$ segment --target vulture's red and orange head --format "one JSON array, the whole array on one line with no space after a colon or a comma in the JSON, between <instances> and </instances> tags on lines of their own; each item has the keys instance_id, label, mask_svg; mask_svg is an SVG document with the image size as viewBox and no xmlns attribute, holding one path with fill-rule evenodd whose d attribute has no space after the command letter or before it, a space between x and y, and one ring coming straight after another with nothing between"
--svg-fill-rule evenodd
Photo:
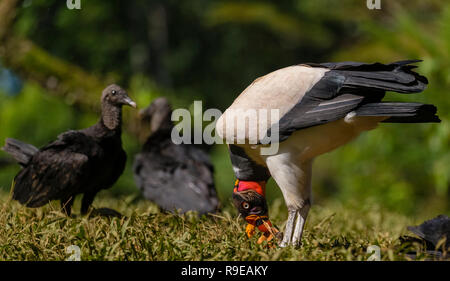
<instances>
[{"instance_id":1,"label":"vulture's red and orange head","mask_svg":"<svg viewBox=\"0 0 450 281\"><path fill-rule=\"evenodd\" d=\"M249 238L253 236L255 232L255 228L258 228L263 234L258 242L259 243L265 240L271 240L274 234L279 232L278 230L272 226L268 216L268 208L265 196L265 182L246 181L236 180L232 198L235 206L248 224L246 230L247 235Z\"/></svg>"}]
</instances>

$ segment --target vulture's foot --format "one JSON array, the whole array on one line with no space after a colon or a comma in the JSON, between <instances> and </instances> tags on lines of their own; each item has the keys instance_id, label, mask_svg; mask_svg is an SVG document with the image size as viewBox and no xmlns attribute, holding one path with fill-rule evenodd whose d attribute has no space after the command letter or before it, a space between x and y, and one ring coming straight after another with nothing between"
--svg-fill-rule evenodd
<instances>
[{"instance_id":1,"label":"vulture's foot","mask_svg":"<svg viewBox=\"0 0 450 281\"><path fill-rule=\"evenodd\" d=\"M288 218L283 237L283 239L280 245L281 247L285 247L291 245L295 247L299 247L301 243L301 239L304 227L309 210L310 206L311 205L307 204L301 208L297 209L290 209L288 212Z\"/></svg>"}]
</instances>

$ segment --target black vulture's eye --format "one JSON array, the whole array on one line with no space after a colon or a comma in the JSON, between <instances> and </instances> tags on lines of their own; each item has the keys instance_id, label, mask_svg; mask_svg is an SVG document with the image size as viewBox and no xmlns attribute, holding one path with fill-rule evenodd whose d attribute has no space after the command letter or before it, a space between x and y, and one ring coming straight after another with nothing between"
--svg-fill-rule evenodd
<instances>
[{"instance_id":1,"label":"black vulture's eye","mask_svg":"<svg viewBox=\"0 0 450 281\"><path fill-rule=\"evenodd\" d=\"M250 204L246 202L245 201L242 205L243 208L245 209L249 209L250 208Z\"/></svg>"},{"instance_id":2,"label":"black vulture's eye","mask_svg":"<svg viewBox=\"0 0 450 281\"><path fill-rule=\"evenodd\" d=\"M117 93L116 90L112 90L111 93L114 95Z\"/></svg>"}]
</instances>

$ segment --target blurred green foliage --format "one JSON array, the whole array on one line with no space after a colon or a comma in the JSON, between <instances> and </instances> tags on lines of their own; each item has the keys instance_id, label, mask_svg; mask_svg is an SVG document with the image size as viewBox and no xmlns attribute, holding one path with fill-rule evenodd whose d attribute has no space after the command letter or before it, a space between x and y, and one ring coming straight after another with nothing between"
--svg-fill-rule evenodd
<instances>
[{"instance_id":1,"label":"blurred green foliage","mask_svg":"<svg viewBox=\"0 0 450 281\"><path fill-rule=\"evenodd\" d=\"M82 10L68 10L64 1L48 0L27 0L22 2L13 29L15 35L28 38L50 54L64 61L77 65L93 75L115 81L126 87L142 108L160 95L168 96L175 107L189 107L195 99L204 101L204 109L213 107L224 110L243 89L257 77L279 68L303 62L345 61L388 62L404 59L424 59L417 70L429 78L430 84L425 93L411 96L387 95L390 100L415 101L436 104L442 124L382 124L379 128L360 137L357 141L317 159L314 168L313 187L316 203L331 197L347 202L356 200L364 204L374 202L406 214L449 212L450 180L450 3L446 1L382 1L382 10L368 10L365 1L299 0L263 1L176 0L156 1L102 1L98 0L82 1ZM40 146L54 139L61 131L86 127L96 122L98 115L69 105L64 101L49 95L33 81L27 81L22 91L16 98L0 94L0 141L10 136ZM211 151L216 171L216 183L221 199L228 204L234 178L226 146L212 146ZM124 135L124 144L129 156L126 172L113 189L113 193L138 193L135 187L130 166L134 155L141 148L138 140L130 135ZM19 166L10 166L0 171L0 187L8 189ZM269 200L281 196L272 179L268 189ZM42 53L42 62L46 62L46 55ZM44 72L50 67L42 63ZM7 157L2 151L0 157Z\"/></svg>"}]
</instances>

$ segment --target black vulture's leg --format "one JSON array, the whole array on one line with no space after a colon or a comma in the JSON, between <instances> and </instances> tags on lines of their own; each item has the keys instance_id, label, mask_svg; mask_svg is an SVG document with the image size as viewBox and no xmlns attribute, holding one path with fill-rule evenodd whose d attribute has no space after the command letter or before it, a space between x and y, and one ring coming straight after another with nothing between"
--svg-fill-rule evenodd
<instances>
[{"instance_id":1,"label":"black vulture's leg","mask_svg":"<svg viewBox=\"0 0 450 281\"><path fill-rule=\"evenodd\" d=\"M66 214L66 215L70 217L71 215L72 206L74 201L75 196L72 196L70 197L60 201L61 208L62 212Z\"/></svg>"},{"instance_id":2,"label":"black vulture's leg","mask_svg":"<svg viewBox=\"0 0 450 281\"><path fill-rule=\"evenodd\" d=\"M93 202L96 195L96 192L92 192L94 193L85 193L82 199L81 208L81 213L82 215L86 215L88 213L89 209L89 208Z\"/></svg>"}]
</instances>

